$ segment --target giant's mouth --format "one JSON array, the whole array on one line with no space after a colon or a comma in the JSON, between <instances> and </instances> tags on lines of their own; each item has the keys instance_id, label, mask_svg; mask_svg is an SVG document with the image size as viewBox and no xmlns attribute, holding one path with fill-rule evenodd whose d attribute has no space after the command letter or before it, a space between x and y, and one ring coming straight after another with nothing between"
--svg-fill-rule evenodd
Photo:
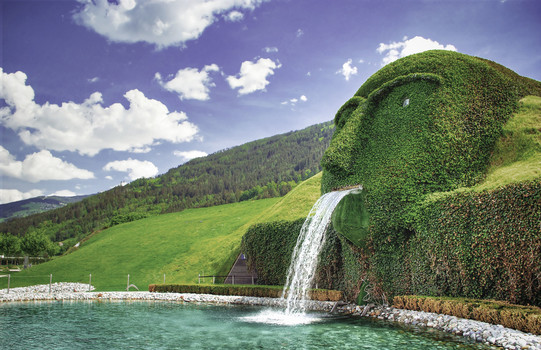
<instances>
[{"instance_id":1,"label":"giant's mouth","mask_svg":"<svg viewBox=\"0 0 541 350\"><path fill-rule=\"evenodd\" d=\"M331 191L335 192L336 191L341 191L357 189L362 190L363 188L363 186L359 184L355 184L357 185L346 185L337 187L333 187Z\"/></svg>"}]
</instances>

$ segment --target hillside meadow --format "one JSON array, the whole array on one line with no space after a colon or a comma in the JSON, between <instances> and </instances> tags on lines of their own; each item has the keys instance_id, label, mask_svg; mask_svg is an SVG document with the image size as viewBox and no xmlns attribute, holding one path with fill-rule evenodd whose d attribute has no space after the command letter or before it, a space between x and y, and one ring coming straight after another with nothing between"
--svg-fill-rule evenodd
<instances>
[{"instance_id":1,"label":"hillside meadow","mask_svg":"<svg viewBox=\"0 0 541 350\"><path fill-rule=\"evenodd\" d=\"M131 284L135 285L141 290L146 290L151 283L163 283L164 275L167 283L198 283L198 274L213 275L226 275L239 253L240 242L248 227L256 223L282 219L292 220L306 216L319 196L321 173L298 185L284 197L249 201L205 208L188 209L178 213L165 214L123 224L95 233L82 243L80 248L68 254L23 271L12 274L11 287L49 283L49 275L53 274L53 282L81 282L88 283L91 273L92 283L99 291L126 289L129 275ZM7 278L1 278L0 288L7 288Z\"/></svg>"}]
</instances>

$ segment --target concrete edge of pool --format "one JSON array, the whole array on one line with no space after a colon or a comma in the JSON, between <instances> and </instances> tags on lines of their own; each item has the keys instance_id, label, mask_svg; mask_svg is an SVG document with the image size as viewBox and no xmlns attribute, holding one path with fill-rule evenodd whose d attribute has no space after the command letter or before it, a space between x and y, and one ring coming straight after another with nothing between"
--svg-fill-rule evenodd
<instances>
[{"instance_id":1,"label":"concrete edge of pool","mask_svg":"<svg viewBox=\"0 0 541 350\"><path fill-rule=\"evenodd\" d=\"M384 306L376 306L368 312L362 307L350 304L346 304L336 307L336 312L358 317L366 313L365 317L374 317L382 320L438 329L445 332L464 336L478 342L510 349L532 349L541 350L541 337L501 326L473 320L458 318L454 316L392 308ZM0 291L0 304L15 302L64 301L157 301L247 305L279 307L285 305L281 299L270 298L197 294L141 292L89 292L87 284L64 283L66 284L56 284L49 294L49 285L37 286L26 288L12 288L8 294L6 289ZM308 306L309 310L330 312L335 307L336 302L311 301Z\"/></svg>"}]
</instances>

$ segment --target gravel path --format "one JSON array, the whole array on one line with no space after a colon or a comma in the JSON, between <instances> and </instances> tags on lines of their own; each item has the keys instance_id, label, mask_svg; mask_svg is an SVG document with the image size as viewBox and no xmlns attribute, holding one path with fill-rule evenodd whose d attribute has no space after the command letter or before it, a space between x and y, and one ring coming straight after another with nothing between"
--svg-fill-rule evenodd
<instances>
[{"instance_id":1,"label":"gravel path","mask_svg":"<svg viewBox=\"0 0 541 350\"><path fill-rule=\"evenodd\" d=\"M353 305L341 305L336 308L337 312L347 313L357 316L367 316L390 321L436 328L446 332L468 337L476 341L509 349L518 350L526 349L535 350L541 350L541 337L496 325L439 314L399 309L388 307L365 307ZM80 300L106 300L133 301L137 300L152 301L187 302L226 304L242 304L266 306L283 306L283 302L279 299L273 298L246 297L236 296L221 296L202 294L132 292L93 292L94 287L79 283L55 283L50 286L48 284L21 288L11 288L9 294L6 289L0 290L0 303L9 302L59 300L75 301ZM309 309L321 311L331 311L338 303L313 301L309 305Z\"/></svg>"}]
</instances>

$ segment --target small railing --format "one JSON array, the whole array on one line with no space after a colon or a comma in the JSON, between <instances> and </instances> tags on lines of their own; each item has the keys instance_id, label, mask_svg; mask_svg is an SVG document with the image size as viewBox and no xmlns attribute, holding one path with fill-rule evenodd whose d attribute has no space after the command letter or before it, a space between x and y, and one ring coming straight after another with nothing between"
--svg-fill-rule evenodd
<instances>
[{"instance_id":1,"label":"small railing","mask_svg":"<svg viewBox=\"0 0 541 350\"><path fill-rule=\"evenodd\" d=\"M200 285L202 279L208 278L212 278L212 283L216 285L216 278L225 278L224 284L229 284L225 282L230 278L231 279L231 283L230 284L235 284L235 280L237 280L237 282L243 281L244 282L248 280L253 286L258 278L253 276L248 276L242 275L244 276L234 275L221 276L219 275L203 275L199 274L198 278L198 282ZM250 284L250 283L241 283L244 284Z\"/></svg>"}]
</instances>

